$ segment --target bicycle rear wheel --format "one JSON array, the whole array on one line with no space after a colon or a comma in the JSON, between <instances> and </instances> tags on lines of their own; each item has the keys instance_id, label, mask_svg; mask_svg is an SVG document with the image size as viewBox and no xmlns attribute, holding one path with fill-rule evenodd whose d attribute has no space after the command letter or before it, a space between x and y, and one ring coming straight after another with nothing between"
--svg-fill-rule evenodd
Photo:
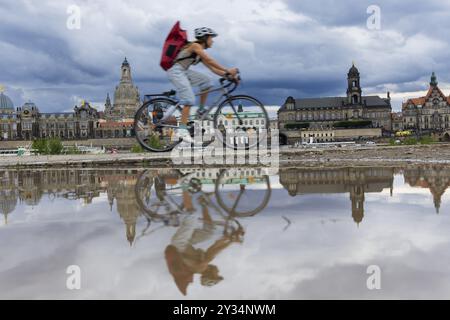
<instances>
[{"instance_id":1,"label":"bicycle rear wheel","mask_svg":"<svg viewBox=\"0 0 450 320\"><path fill-rule=\"evenodd\" d=\"M146 150L154 152L163 152L172 150L181 141L176 138L175 131L181 118L181 109L174 100L167 98L155 98L144 103L138 110L135 115L134 124L134 130L136 138L140 145ZM171 115L165 118L165 115L173 109L175 109Z\"/></svg>"},{"instance_id":2,"label":"bicycle rear wheel","mask_svg":"<svg viewBox=\"0 0 450 320\"><path fill-rule=\"evenodd\" d=\"M269 127L270 124L268 114L263 104L253 97L245 95L238 95L236 96L231 96L220 104L214 116L214 126L216 137L225 145L230 148L236 149L248 149L256 147L265 139L267 139Z\"/></svg>"}]
</instances>

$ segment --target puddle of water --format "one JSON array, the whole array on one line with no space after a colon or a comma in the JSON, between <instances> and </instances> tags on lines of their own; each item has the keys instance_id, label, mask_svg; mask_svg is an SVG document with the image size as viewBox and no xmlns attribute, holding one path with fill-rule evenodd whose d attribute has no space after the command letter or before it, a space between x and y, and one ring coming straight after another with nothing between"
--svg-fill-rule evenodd
<instances>
[{"instance_id":1,"label":"puddle of water","mask_svg":"<svg viewBox=\"0 0 450 320\"><path fill-rule=\"evenodd\" d=\"M450 291L450 271L449 196L445 193L450 183L450 168L442 165L429 165L400 168L288 168L272 171L261 168L244 168L239 170L205 169L172 169L126 170L108 169L32 170L0 171L0 216L4 221L0 227L0 298L117 299L242 299L377 298L448 298ZM368 290L369 265L379 266L381 289ZM68 290L67 282L74 274L67 274L67 268L73 265L80 267L79 290Z\"/></svg>"}]
</instances>

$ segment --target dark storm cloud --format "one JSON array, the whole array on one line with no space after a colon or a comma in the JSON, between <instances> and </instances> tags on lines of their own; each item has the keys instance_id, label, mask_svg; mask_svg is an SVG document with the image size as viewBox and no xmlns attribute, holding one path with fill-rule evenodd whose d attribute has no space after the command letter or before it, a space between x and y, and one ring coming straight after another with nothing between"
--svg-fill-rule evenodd
<instances>
[{"instance_id":1,"label":"dark storm cloud","mask_svg":"<svg viewBox=\"0 0 450 320\"><path fill-rule=\"evenodd\" d=\"M441 1L376 1L381 10L381 30L367 30L366 23L369 16L366 11L372 1L276 1L254 0L243 3L235 1L219 1L212 8L206 0L197 0L189 4L173 0L151 2L118 0L108 1L8 1L0 3L2 19L0 31L1 71L0 82L7 86L7 92L17 106L28 100L34 100L43 111L59 111L71 109L81 97L100 105L108 92L112 95L120 75L120 65L126 55L131 64L134 81L144 93L168 90L172 86L158 64L162 43L171 25L179 19L192 40L192 30L199 26L211 26L220 33L214 47L207 52L227 67L237 66L241 69L244 81L241 91L259 98L266 104L279 105L290 95L295 97L338 96L346 95L346 74L354 59L360 71L364 94L383 93L388 90L399 93L425 90L432 70L437 72L439 82L444 86L450 82L450 67L448 34L450 27L448 16L450 5ZM66 29L67 7L73 4L80 5L82 16L80 31Z\"/></svg>"}]
</instances>

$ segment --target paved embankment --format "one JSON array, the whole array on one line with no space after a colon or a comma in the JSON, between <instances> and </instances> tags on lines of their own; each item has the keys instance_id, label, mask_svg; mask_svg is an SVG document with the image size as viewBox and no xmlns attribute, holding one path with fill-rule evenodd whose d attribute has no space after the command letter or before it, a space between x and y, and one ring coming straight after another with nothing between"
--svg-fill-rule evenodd
<instances>
[{"instance_id":1,"label":"paved embankment","mask_svg":"<svg viewBox=\"0 0 450 320\"><path fill-rule=\"evenodd\" d=\"M317 166L329 166L376 165L397 165L413 163L437 163L450 164L450 144L435 144L431 145L395 146L351 147L329 149L303 149L281 148L279 159L280 165ZM136 165L140 166L161 165L165 166L184 165L191 163L195 165L214 164L209 157L203 160L197 157L193 158L189 156L183 158L179 156L174 158L171 153L120 153L118 154L77 155L34 156L14 157L0 157L0 167L6 168L11 167L52 167L121 166L125 165L130 166ZM264 164L276 164L273 157L263 156ZM244 164L233 160L230 165L235 166ZM241 151L236 154L242 158L245 152ZM250 155L256 155L256 151L252 151ZM180 159L185 159L182 164Z\"/></svg>"}]
</instances>

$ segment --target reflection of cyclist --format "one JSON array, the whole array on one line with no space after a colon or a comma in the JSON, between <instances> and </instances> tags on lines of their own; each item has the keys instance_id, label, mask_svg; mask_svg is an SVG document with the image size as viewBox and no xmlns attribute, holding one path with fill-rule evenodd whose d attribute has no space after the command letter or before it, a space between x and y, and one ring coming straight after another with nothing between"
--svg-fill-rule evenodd
<instances>
[{"instance_id":1,"label":"reflection of cyclist","mask_svg":"<svg viewBox=\"0 0 450 320\"><path fill-rule=\"evenodd\" d=\"M203 113L208 93L203 91L208 90L211 86L209 77L201 73L188 69L192 65L201 62L217 75L226 77L230 76L237 79L236 76L238 72L237 68L226 69L205 53L205 50L212 47L214 37L218 36L216 32L209 28L204 27L195 29L195 36L197 40L189 43L184 46L176 57L174 65L167 71L170 80L176 88L178 96L180 100L180 104L184 106L182 113L181 121L177 135L187 142L192 142L187 127L188 120L191 106L195 104L195 97L192 86L199 86L202 93L200 96L199 114Z\"/></svg>"},{"instance_id":2,"label":"reflection of cyclist","mask_svg":"<svg viewBox=\"0 0 450 320\"><path fill-rule=\"evenodd\" d=\"M186 296L188 284L192 282L194 274L201 274L201 284L205 286L212 286L224 279L219 274L218 267L210 263L220 252L234 242L242 242L240 236L243 235L243 229L239 228L230 234L226 233L218 240L206 250L193 247L195 245L208 240L212 237L214 230L214 223L211 218L208 208L205 201L199 201L202 207L202 219L198 219L194 214L187 215L183 220L181 225L173 237L171 243L165 250L165 255L169 270L172 275L177 286L182 293Z\"/></svg>"}]
</instances>

